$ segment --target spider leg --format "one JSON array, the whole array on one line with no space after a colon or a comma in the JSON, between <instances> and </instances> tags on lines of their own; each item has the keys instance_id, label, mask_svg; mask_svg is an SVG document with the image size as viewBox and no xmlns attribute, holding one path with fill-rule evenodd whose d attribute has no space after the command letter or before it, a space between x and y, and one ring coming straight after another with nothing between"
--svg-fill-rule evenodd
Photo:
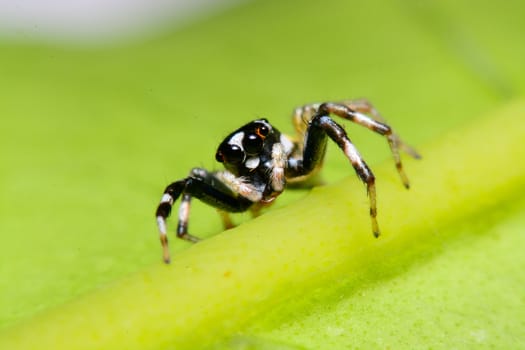
<instances>
[{"instance_id":1,"label":"spider leg","mask_svg":"<svg viewBox=\"0 0 525 350\"><path fill-rule=\"evenodd\" d=\"M207 204L225 212L241 212L247 210L253 203L250 199L240 195L220 179L216 173L212 173L200 168L194 168L187 178L174 182L167 186L156 211L157 224L159 229L160 239L163 249L163 257L165 262L169 264L170 256L168 248L167 229L166 220L170 215L174 203L182 194L182 198L179 210L179 220L177 228L177 237L193 242L198 242L198 238L188 233L188 221L190 209L191 198L195 197Z\"/></svg>"},{"instance_id":2,"label":"spider leg","mask_svg":"<svg viewBox=\"0 0 525 350\"><path fill-rule=\"evenodd\" d=\"M327 136L331 139L341 148L355 170L361 181L366 185L370 203L370 214L374 236L378 237L380 233L376 217L377 215L375 178L372 172L348 137L344 129L331 118L327 115L318 114L310 121L308 131L305 138L304 150L302 159L290 158L288 162L287 176L292 177L302 176L307 174L314 170L324 157L327 140Z\"/></svg>"},{"instance_id":3,"label":"spider leg","mask_svg":"<svg viewBox=\"0 0 525 350\"><path fill-rule=\"evenodd\" d=\"M314 116L316 114L319 104L309 104L294 109L292 117L292 122L294 126L297 135L300 140L303 140L306 134L307 128L310 121Z\"/></svg>"},{"instance_id":4,"label":"spider leg","mask_svg":"<svg viewBox=\"0 0 525 350\"><path fill-rule=\"evenodd\" d=\"M235 227L235 225L232 221L230 216L228 212L221 210L217 209L218 213L220 216L223 223L223 226L225 230Z\"/></svg>"},{"instance_id":5,"label":"spider leg","mask_svg":"<svg viewBox=\"0 0 525 350\"><path fill-rule=\"evenodd\" d=\"M403 167L399 153L399 149L401 149L413 157L417 159L422 157L414 149L404 143L385 121L383 117L376 110L371 103L363 99L351 100L340 102L332 102L308 104L295 110L293 119L298 133L305 129L306 121L311 120L315 115L319 114L326 115L333 114L350 121L363 126L381 135L386 137L388 143L395 162L396 168L405 187L409 188L410 186L408 178L405 173ZM372 115L372 118L363 113Z\"/></svg>"},{"instance_id":6,"label":"spider leg","mask_svg":"<svg viewBox=\"0 0 525 350\"><path fill-rule=\"evenodd\" d=\"M350 108L358 112L366 114L372 116L373 120L380 122L384 124L388 124L385 119L377 110L369 100L365 99L355 99L351 100L344 101L341 103L346 105ZM396 139L397 146L412 157L416 159L420 159L421 155L412 147L402 141L397 134L393 133L391 135L392 138Z\"/></svg>"},{"instance_id":7,"label":"spider leg","mask_svg":"<svg viewBox=\"0 0 525 350\"><path fill-rule=\"evenodd\" d=\"M181 202L179 207L177 231L177 237L195 243L199 241L200 239L188 233L188 223L190 211L191 203L191 194L185 192L182 196Z\"/></svg>"},{"instance_id":8,"label":"spider leg","mask_svg":"<svg viewBox=\"0 0 525 350\"><path fill-rule=\"evenodd\" d=\"M272 191L265 192L264 197L256 201L250 209L252 217L258 217L261 213L263 208L271 206L275 200L284 190L286 183L285 169L288 162L288 157L283 145L279 142L275 142L272 147L271 160L271 165L267 175L269 179L269 184L268 188ZM290 140L290 147L294 146Z\"/></svg>"},{"instance_id":9,"label":"spider leg","mask_svg":"<svg viewBox=\"0 0 525 350\"><path fill-rule=\"evenodd\" d=\"M269 207L275 203L274 199L270 201L262 201L255 203L254 204L250 209L251 214L252 218L255 218L261 215L262 214L262 210Z\"/></svg>"}]
</instances>

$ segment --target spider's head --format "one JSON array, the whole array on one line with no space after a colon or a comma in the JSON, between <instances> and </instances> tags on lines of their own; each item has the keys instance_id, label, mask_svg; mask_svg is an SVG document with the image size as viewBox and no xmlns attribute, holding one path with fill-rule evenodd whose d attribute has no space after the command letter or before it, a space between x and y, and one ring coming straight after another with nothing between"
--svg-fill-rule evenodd
<instances>
[{"instance_id":1,"label":"spider's head","mask_svg":"<svg viewBox=\"0 0 525 350\"><path fill-rule=\"evenodd\" d=\"M243 169L252 170L258 167L262 160L271 156L271 148L273 143L279 139L278 131L275 130L266 119L258 119L243 126L226 137L222 143L220 144L216 153L216 160L224 164L225 168L235 174L239 174Z\"/></svg>"}]
</instances>

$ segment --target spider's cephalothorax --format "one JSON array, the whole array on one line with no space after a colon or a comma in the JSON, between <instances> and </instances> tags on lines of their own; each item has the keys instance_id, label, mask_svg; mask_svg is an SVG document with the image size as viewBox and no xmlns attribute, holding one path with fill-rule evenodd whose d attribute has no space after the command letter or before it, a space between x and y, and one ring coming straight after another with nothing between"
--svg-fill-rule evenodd
<instances>
[{"instance_id":1,"label":"spider's cephalothorax","mask_svg":"<svg viewBox=\"0 0 525 350\"><path fill-rule=\"evenodd\" d=\"M416 151L402 142L368 101L364 100L352 100L348 101L319 103L305 105L294 110L293 121L298 136L295 140L282 134L265 119L254 120L228 135L219 146L216 155L216 160L224 165L225 170L210 172L201 168L193 168L188 177L172 183L166 188L156 212L156 216L163 250L164 261L169 262L166 220L170 213L174 202L182 195L177 230L177 237L197 243L198 238L188 233L188 222L191 198L195 197L219 210L226 228L233 227L228 212L242 212L249 209L257 216L262 206L270 204L284 190L287 181L299 183L304 182L321 166L324 157L327 139L331 139L340 147L362 181L366 184L370 202L370 214L374 236L380 236L377 220L375 180L374 176L348 137L344 129L329 116L335 115L363 126L385 137L391 149L397 169L406 188L410 185L403 170L398 150L400 148L416 159L420 157Z\"/></svg>"},{"instance_id":2,"label":"spider's cephalothorax","mask_svg":"<svg viewBox=\"0 0 525 350\"><path fill-rule=\"evenodd\" d=\"M285 181L284 171L287 160L294 148L293 142L283 135L265 119L261 119L250 122L232 133L221 143L216 153L216 161L223 163L228 173L224 172L215 173L231 188L235 186L235 179L239 179L241 187L237 191L240 195L253 200L253 202L270 202L284 189Z\"/></svg>"}]
</instances>

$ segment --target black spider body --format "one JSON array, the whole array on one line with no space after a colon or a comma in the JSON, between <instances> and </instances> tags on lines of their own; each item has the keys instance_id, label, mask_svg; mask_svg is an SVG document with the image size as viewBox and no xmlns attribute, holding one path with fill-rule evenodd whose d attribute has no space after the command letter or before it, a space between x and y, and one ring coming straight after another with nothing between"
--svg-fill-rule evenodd
<instances>
[{"instance_id":1,"label":"black spider body","mask_svg":"<svg viewBox=\"0 0 525 350\"><path fill-rule=\"evenodd\" d=\"M318 103L305 105L294 110L293 120L297 135L295 139L281 133L265 119L254 120L229 134L218 147L216 154L216 160L224 165L225 170L210 172L201 168L193 168L188 177L170 184L165 190L156 212L157 223L164 252L164 261L169 262L166 220L170 214L174 202L182 196L179 212L179 220L177 228L177 237L195 242L199 239L188 233L188 222L191 198L195 197L220 211L226 229L233 226L227 213L251 210L254 215L258 215L261 207L271 204L285 189L287 182L304 183L321 167L325 153L328 138L333 140L345 154L361 180L366 184L370 202L370 214L374 236L380 236L377 220L375 177L351 142L343 127L334 121L330 115L335 115L363 126L385 137L391 149L397 169L406 188L410 186L403 170L398 151L399 147L415 158L419 158L417 152L402 142L370 103L365 100L349 100L351 101Z\"/></svg>"},{"instance_id":2,"label":"black spider body","mask_svg":"<svg viewBox=\"0 0 525 350\"><path fill-rule=\"evenodd\" d=\"M272 186L268 176L272 171L272 149L274 145L282 141L281 133L265 119L261 119L250 122L228 135L219 146L216 153L216 160L224 165L225 169L237 177L241 177L248 183L252 184L259 192L263 194L263 200L267 200L275 190ZM290 149L284 153L288 156L292 150Z\"/></svg>"}]
</instances>

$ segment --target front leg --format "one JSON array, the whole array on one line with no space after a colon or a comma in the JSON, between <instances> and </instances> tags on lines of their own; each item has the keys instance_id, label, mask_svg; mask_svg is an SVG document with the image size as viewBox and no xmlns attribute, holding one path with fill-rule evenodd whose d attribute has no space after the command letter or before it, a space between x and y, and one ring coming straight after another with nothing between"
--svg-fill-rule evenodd
<instances>
[{"instance_id":1,"label":"front leg","mask_svg":"<svg viewBox=\"0 0 525 350\"><path fill-rule=\"evenodd\" d=\"M177 228L177 237L193 242L198 242L198 238L188 233L188 226L191 198L195 197L207 204L222 211L229 212L242 212L247 210L253 203L253 201L234 190L228 184L223 182L216 174L208 172L204 169L194 168L187 178L174 182L166 187L160 203L156 211L156 218L160 236L160 240L163 248L163 259L168 264L170 260L170 256L168 247L167 230L166 220L170 215L174 203L182 194L182 198L179 210L179 220Z\"/></svg>"},{"instance_id":2,"label":"front leg","mask_svg":"<svg viewBox=\"0 0 525 350\"><path fill-rule=\"evenodd\" d=\"M310 121L305 140L303 155L302 159L291 158L288 162L287 177L295 177L307 175L314 170L323 159L326 147L327 137L331 139L341 148L355 170L358 176L366 186L370 202L370 214L373 234L377 238L380 234L376 217L377 215L375 178L372 172L348 137L344 129L327 115L317 115Z\"/></svg>"},{"instance_id":3,"label":"front leg","mask_svg":"<svg viewBox=\"0 0 525 350\"><path fill-rule=\"evenodd\" d=\"M353 122L366 128L386 138L396 165L397 170L405 187L409 189L409 181L404 171L399 153L399 149L401 149L414 158L418 159L420 156L414 149L403 142L400 138L392 129L371 103L363 99L351 100L340 102L334 102L316 103L305 105L295 110L293 119L296 130L299 134L305 130L305 123L311 120L317 115L334 115Z\"/></svg>"}]
</instances>

